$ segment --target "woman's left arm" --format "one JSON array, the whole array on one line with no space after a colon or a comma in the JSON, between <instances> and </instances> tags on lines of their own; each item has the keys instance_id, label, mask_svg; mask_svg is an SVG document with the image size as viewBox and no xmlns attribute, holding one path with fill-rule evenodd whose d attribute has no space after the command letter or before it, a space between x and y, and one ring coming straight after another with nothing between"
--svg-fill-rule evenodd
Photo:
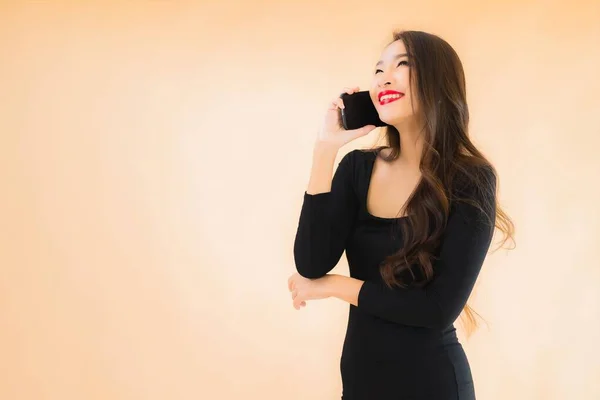
<instances>
[{"instance_id":1,"label":"woman's left arm","mask_svg":"<svg viewBox=\"0 0 600 400\"><path fill-rule=\"evenodd\" d=\"M331 275L325 282L329 294L353 305L366 312L395 323L413 326L440 329L448 327L457 319L469 298L490 246L494 230L494 224L490 224L479 209L469 204L461 203L454 206L449 216L448 223L442 238L439 258L434 262L435 278L423 288L401 289L390 289L382 283L370 281L364 281L340 275Z\"/></svg>"}]
</instances>

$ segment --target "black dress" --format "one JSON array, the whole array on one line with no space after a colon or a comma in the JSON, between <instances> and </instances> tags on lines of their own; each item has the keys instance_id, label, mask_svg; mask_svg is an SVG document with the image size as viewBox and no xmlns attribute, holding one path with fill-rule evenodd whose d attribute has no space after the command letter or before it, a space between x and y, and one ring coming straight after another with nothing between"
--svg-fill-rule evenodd
<instances>
[{"instance_id":1,"label":"black dress","mask_svg":"<svg viewBox=\"0 0 600 400\"><path fill-rule=\"evenodd\" d=\"M475 400L474 385L468 360L457 338L454 322L467 302L491 243L494 224L489 224L477 208L462 202L452 202L448 222L437 255L439 259L433 262L434 279L423 288L387 289L379 273L379 265L387 255L394 253L402 246L402 234L398 224L407 223L407 217L383 218L371 215L367 210L366 199L376 155L375 150L357 149L346 154L339 163L333 178L331 191L312 195L305 192L294 244L294 257L297 270L302 276L313 279L325 275L337 264L345 249L351 277L365 281L359 293L357 306L350 305L348 323L340 364L344 400ZM492 175L490 182L495 192L495 180ZM477 190L466 190L474 196Z\"/></svg>"}]
</instances>

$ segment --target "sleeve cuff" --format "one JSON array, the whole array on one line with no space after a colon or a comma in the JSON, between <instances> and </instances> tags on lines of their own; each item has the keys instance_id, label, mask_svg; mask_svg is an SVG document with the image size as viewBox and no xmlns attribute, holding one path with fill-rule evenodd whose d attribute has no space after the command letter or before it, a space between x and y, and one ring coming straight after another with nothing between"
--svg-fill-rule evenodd
<instances>
[{"instance_id":1,"label":"sleeve cuff","mask_svg":"<svg viewBox=\"0 0 600 400\"><path fill-rule=\"evenodd\" d=\"M329 215L329 208L330 202L331 192L326 192L315 194L308 194L305 190L304 195L304 203L305 207L309 210L310 214L318 218L327 218Z\"/></svg>"},{"instance_id":2,"label":"sleeve cuff","mask_svg":"<svg viewBox=\"0 0 600 400\"><path fill-rule=\"evenodd\" d=\"M304 199L310 201L318 201L330 197L331 193L332 192L325 192L314 194L308 194L306 190L304 193Z\"/></svg>"},{"instance_id":3,"label":"sleeve cuff","mask_svg":"<svg viewBox=\"0 0 600 400\"><path fill-rule=\"evenodd\" d=\"M379 290L379 286L375 283L371 281L364 281L359 291L358 297L358 301L357 308L363 308L366 310L372 309L372 304L371 302L373 298L377 298L376 292Z\"/></svg>"}]
</instances>

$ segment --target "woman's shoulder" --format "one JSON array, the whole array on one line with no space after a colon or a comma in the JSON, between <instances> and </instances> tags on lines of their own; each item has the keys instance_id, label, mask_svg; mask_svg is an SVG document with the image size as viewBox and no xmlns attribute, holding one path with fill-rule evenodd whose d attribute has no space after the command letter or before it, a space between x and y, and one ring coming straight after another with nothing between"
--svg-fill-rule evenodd
<instances>
[{"instance_id":1,"label":"woman's shoulder","mask_svg":"<svg viewBox=\"0 0 600 400\"><path fill-rule=\"evenodd\" d=\"M489 164L471 164L461 169L454 182L454 189L451 201L454 205L470 212L474 210L478 213L481 211L488 215L494 215L497 198L497 179L496 172L493 166Z\"/></svg>"},{"instance_id":2,"label":"woman's shoulder","mask_svg":"<svg viewBox=\"0 0 600 400\"><path fill-rule=\"evenodd\" d=\"M365 161L369 159L369 156L376 154L375 149L369 148L357 148L347 152L341 159L340 163L344 162L345 163L349 163L356 167L360 166L359 162L360 163Z\"/></svg>"},{"instance_id":3,"label":"woman's shoulder","mask_svg":"<svg viewBox=\"0 0 600 400\"><path fill-rule=\"evenodd\" d=\"M381 152L384 153L390 149L387 148L382 146L382 147L359 148L349 151L347 155L356 159L361 160L368 160L376 155Z\"/></svg>"},{"instance_id":4,"label":"woman's shoulder","mask_svg":"<svg viewBox=\"0 0 600 400\"><path fill-rule=\"evenodd\" d=\"M367 179L370 170L369 168L372 164L373 158L375 154L373 149L365 148L357 148L347 152L347 153L343 155L338 163L337 170L337 174L345 176L355 184L357 185Z\"/></svg>"},{"instance_id":5,"label":"woman's shoulder","mask_svg":"<svg viewBox=\"0 0 600 400\"><path fill-rule=\"evenodd\" d=\"M470 163L460 167L455 177L455 188L458 190L470 192L474 191L478 191L477 189L495 190L497 179L495 168L490 164Z\"/></svg>"}]
</instances>

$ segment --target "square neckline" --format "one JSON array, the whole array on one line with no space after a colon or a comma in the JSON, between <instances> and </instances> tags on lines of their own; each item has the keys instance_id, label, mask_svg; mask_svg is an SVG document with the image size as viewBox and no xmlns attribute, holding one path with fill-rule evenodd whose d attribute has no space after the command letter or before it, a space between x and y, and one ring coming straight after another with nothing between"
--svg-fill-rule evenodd
<instances>
[{"instance_id":1,"label":"square neckline","mask_svg":"<svg viewBox=\"0 0 600 400\"><path fill-rule=\"evenodd\" d=\"M377 154L373 149L367 152L369 157L369 161L367 167L366 175L367 175L366 185L366 189L363 198L363 207L364 212L369 218L380 221L391 222L401 221L407 219L408 219L408 215L397 217L383 217L375 215L370 212L368 208L368 199L369 191L371 187L372 178L373 178L374 165L377 158Z\"/></svg>"}]
</instances>

